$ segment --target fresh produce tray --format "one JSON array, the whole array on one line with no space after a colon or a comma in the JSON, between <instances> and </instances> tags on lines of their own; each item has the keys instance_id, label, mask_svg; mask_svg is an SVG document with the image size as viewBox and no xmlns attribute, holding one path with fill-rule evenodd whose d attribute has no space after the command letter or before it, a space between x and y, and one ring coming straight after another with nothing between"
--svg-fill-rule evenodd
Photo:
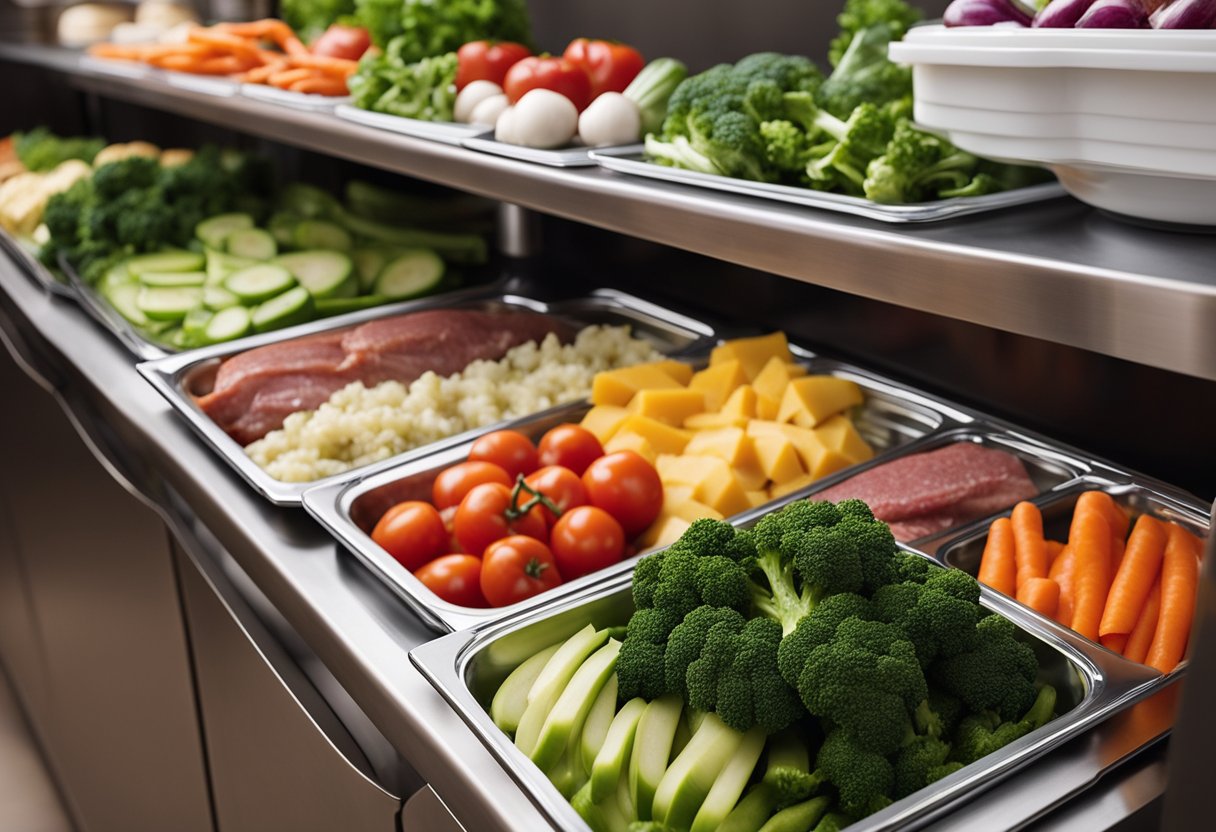
<instances>
[{"instance_id":1,"label":"fresh produce tray","mask_svg":"<svg viewBox=\"0 0 1216 832\"><path fill-rule=\"evenodd\" d=\"M53 294L68 298L76 299L76 295L68 284L61 281L24 246L6 231L0 228L0 248L33 280L47 291Z\"/></svg>"},{"instance_id":2,"label":"fresh produce tray","mask_svg":"<svg viewBox=\"0 0 1216 832\"><path fill-rule=\"evenodd\" d=\"M331 96L303 93L280 89L264 84L247 84L240 84L239 92L243 96L292 108L310 111L329 111L340 105L349 103L351 96Z\"/></svg>"},{"instance_id":3,"label":"fresh produce tray","mask_svg":"<svg viewBox=\"0 0 1216 832\"><path fill-rule=\"evenodd\" d=\"M586 147L575 147L553 150L546 150L520 146L498 141L492 138L472 138L461 143L464 147L509 158L555 167L590 167L600 164L597 160L597 155L609 152L631 156L641 154L642 145L638 144L624 145L619 147L594 149Z\"/></svg>"},{"instance_id":4,"label":"fresh produce tray","mask_svg":"<svg viewBox=\"0 0 1216 832\"><path fill-rule=\"evenodd\" d=\"M343 103L335 109L336 116L345 120L400 134L458 146L468 139L486 134L491 131L484 126L451 122L433 122L396 116L367 110L352 106L348 103Z\"/></svg>"},{"instance_id":5,"label":"fresh produce tray","mask_svg":"<svg viewBox=\"0 0 1216 832\"><path fill-rule=\"evenodd\" d=\"M428 624L442 632L465 629L602 582L606 576L630 570L636 558L630 558L601 571L573 580L538 596L507 607L484 609L455 605L436 596L422 582L370 538L369 532L386 509L403 500L429 500L434 480L441 471L467 458L473 439L426 454L369 468L352 480L338 480L308 489L302 497L305 508ZM848 377L863 387L867 399L854 421L863 437L874 447L880 459L888 459L923 436L932 434L952 419L951 414L927 398L894 383L835 364L821 367L822 371ZM556 424L580 421L590 407L584 402L569 407L556 409L516 423L514 427L535 441ZM822 481L835 481L840 478L834 474Z\"/></svg>"},{"instance_id":6,"label":"fresh produce tray","mask_svg":"<svg viewBox=\"0 0 1216 832\"><path fill-rule=\"evenodd\" d=\"M823 192L807 188L759 182L686 170L647 162L638 147L594 149L588 153L591 162L614 172L793 204L851 214L890 223L909 223L932 222L1067 196L1063 186L1053 182L976 197L963 197L916 204L884 205L863 198Z\"/></svg>"},{"instance_id":7,"label":"fresh produce tray","mask_svg":"<svg viewBox=\"0 0 1216 832\"><path fill-rule=\"evenodd\" d=\"M356 470L305 483L288 483L275 479L257 465L229 435L197 406L191 391L203 390L223 360L252 348L289 341L294 338L339 329L408 312L437 308L520 309L549 314L579 324L630 324L635 334L648 339L661 351L675 356L704 347L715 334L710 326L616 290L598 290L585 297L547 300L507 293L502 288L490 286L393 305L314 322L293 328L140 363L138 370L187 421L200 437L260 494L276 505L300 505L304 491L337 481L347 482L360 473ZM413 459L465 442L479 434L524 421L513 420L451 437L378 464L381 465Z\"/></svg>"},{"instance_id":8,"label":"fresh produce tray","mask_svg":"<svg viewBox=\"0 0 1216 832\"><path fill-rule=\"evenodd\" d=\"M1038 655L1041 679L1057 687L1061 714L1043 727L922 790L849 827L854 832L920 828L937 818L1169 683L1157 673L1094 646L1054 623L1041 621L1001 595L984 589L980 604L1011 619ZM622 573L584 591L467 631L450 634L413 649L410 658L557 830L586 830L586 824L543 774L492 721L485 707L509 670L541 648L558 641L591 622L598 627L625 624L632 610L629 573ZM1049 791L1027 798L1049 800ZM1139 739L1142 746L1158 737Z\"/></svg>"},{"instance_id":9,"label":"fresh produce tray","mask_svg":"<svg viewBox=\"0 0 1216 832\"><path fill-rule=\"evenodd\" d=\"M62 255L59 259L60 268L67 278L73 296L91 317L116 338L137 358L144 361L162 358L175 352L171 347L158 344L146 338L138 331L90 285L81 277L67 260Z\"/></svg>"}]
</instances>

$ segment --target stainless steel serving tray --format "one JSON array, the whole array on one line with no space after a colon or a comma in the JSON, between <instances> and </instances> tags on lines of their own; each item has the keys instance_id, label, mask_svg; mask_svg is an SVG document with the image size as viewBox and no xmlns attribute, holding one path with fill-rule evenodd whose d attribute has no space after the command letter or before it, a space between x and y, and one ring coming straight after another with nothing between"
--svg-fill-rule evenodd
<instances>
[{"instance_id":1,"label":"stainless steel serving tray","mask_svg":"<svg viewBox=\"0 0 1216 832\"><path fill-rule=\"evenodd\" d=\"M849 827L856 832L917 828L926 825L1048 753L1170 683L1157 673L1094 646L1053 622L1040 620L1003 596L984 589L981 599L983 606L1011 618L1035 650L1041 665L1040 678L1058 687L1062 714L1044 727L944 779ZM526 657L591 623L601 626L624 623L633 609L627 573L582 593L466 632L450 634L411 650L410 658L558 830L584 830L589 828L546 777L491 721L486 706L506 674ZM1027 795L1031 802L1043 795Z\"/></svg>"},{"instance_id":2,"label":"stainless steel serving tray","mask_svg":"<svg viewBox=\"0 0 1216 832\"><path fill-rule=\"evenodd\" d=\"M29 250L21 242L4 230L0 228L0 248L36 283L50 293L75 300L76 295L68 284L60 280Z\"/></svg>"},{"instance_id":3,"label":"stainless steel serving tray","mask_svg":"<svg viewBox=\"0 0 1216 832\"><path fill-rule=\"evenodd\" d=\"M650 340L659 350L674 356L706 347L715 331L704 323L616 290L598 290L587 296L548 300L507 293L498 287L480 288L322 320L289 329L141 363L137 369L188 422L205 443L230 464L259 493L276 505L299 505L305 490L338 481L349 481L364 469L357 469L307 483L286 483L273 478L247 456L242 447L196 406L192 391L201 391L224 359L253 348L414 311L439 308L516 308L549 314L583 325L602 323L631 324L636 335ZM373 471L390 464L404 462L462 442L488 431L517 424L519 419L459 434L366 468ZM565 405L551 412L562 412Z\"/></svg>"},{"instance_id":4,"label":"stainless steel serving tray","mask_svg":"<svg viewBox=\"0 0 1216 832\"><path fill-rule=\"evenodd\" d=\"M680 169L648 162L636 148L597 149L590 153L591 160L605 169L624 174L665 181L855 215L890 223L915 223L939 221L965 215L993 211L1013 206L1068 196L1062 186L1053 182L983 196L946 199L923 203L898 205L885 205L862 198L823 192L807 188L759 182Z\"/></svg>"},{"instance_id":5,"label":"stainless steel serving tray","mask_svg":"<svg viewBox=\"0 0 1216 832\"><path fill-rule=\"evenodd\" d=\"M295 92L274 87L264 84L242 83L239 88L239 94L248 98L296 109L314 112L330 112L340 105L349 104L351 99L350 95L332 96Z\"/></svg>"},{"instance_id":6,"label":"stainless steel serving tray","mask_svg":"<svg viewBox=\"0 0 1216 832\"><path fill-rule=\"evenodd\" d=\"M385 510L400 501L414 499L430 501L432 483L441 471L467 458L472 439L424 455L371 467L353 479L337 480L308 489L303 496L304 507L332 534L371 569L428 624L442 631L460 630L556 599L633 568L636 557L564 584L538 596L507 607L481 609L456 605L439 598L370 538L369 533ZM946 424L955 424L959 414L933 400L896 383L846 365L810 359L805 362L821 371L855 380L866 392L866 401L855 419L858 429L884 460L927 435L936 435ZM565 408L560 408L517 423L514 427L535 440L550 428L563 422L579 421L590 407L585 402ZM838 481L838 473L821 481ZM806 357L805 351L796 350L796 354Z\"/></svg>"},{"instance_id":7,"label":"stainless steel serving tray","mask_svg":"<svg viewBox=\"0 0 1216 832\"><path fill-rule=\"evenodd\" d=\"M362 109L351 105L348 100L335 109L335 115L341 119L404 135L457 146L461 145L466 139L486 135L492 131L484 125L476 125L452 122L433 122L396 116Z\"/></svg>"},{"instance_id":8,"label":"stainless steel serving tray","mask_svg":"<svg viewBox=\"0 0 1216 832\"><path fill-rule=\"evenodd\" d=\"M596 159L597 154L618 153L630 155L640 154L643 145L637 143L616 147L595 149L584 146L577 146L550 150L526 147L496 140L491 136L471 138L460 143L467 148L513 159L560 168L583 167L593 167L600 163Z\"/></svg>"}]
</instances>

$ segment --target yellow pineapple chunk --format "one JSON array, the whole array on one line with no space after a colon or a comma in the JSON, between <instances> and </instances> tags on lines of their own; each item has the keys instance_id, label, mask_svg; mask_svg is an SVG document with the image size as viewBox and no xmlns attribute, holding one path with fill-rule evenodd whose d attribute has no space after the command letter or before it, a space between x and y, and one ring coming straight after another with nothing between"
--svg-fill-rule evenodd
<instances>
[{"instance_id":1,"label":"yellow pineapple chunk","mask_svg":"<svg viewBox=\"0 0 1216 832\"><path fill-rule=\"evenodd\" d=\"M678 389L649 389L639 391L630 402L627 408L630 412L657 419L673 426L681 426L687 417L703 412L705 408L705 397L701 391L682 388Z\"/></svg>"},{"instance_id":2,"label":"yellow pineapple chunk","mask_svg":"<svg viewBox=\"0 0 1216 832\"><path fill-rule=\"evenodd\" d=\"M733 467L750 464L756 462L750 439L741 427L728 427L715 430L707 430L696 432L684 450L684 454L693 455L714 456L722 459Z\"/></svg>"},{"instance_id":3,"label":"yellow pineapple chunk","mask_svg":"<svg viewBox=\"0 0 1216 832\"><path fill-rule=\"evenodd\" d=\"M820 375L795 379L788 384L781 402L777 422L794 422L803 427L815 427L832 416L853 406L861 404L863 399L860 387L855 382L830 376Z\"/></svg>"},{"instance_id":4,"label":"yellow pineapple chunk","mask_svg":"<svg viewBox=\"0 0 1216 832\"><path fill-rule=\"evenodd\" d=\"M624 420L630 415L626 408L613 405L598 405L591 408L584 416L580 425L596 436L602 444L606 443L617 431Z\"/></svg>"},{"instance_id":5,"label":"yellow pineapple chunk","mask_svg":"<svg viewBox=\"0 0 1216 832\"><path fill-rule=\"evenodd\" d=\"M724 519L722 514L709 506L690 498L674 504L668 505L665 498L664 512L672 516L684 519L691 523L698 519L707 518L718 520Z\"/></svg>"},{"instance_id":6,"label":"yellow pineapple chunk","mask_svg":"<svg viewBox=\"0 0 1216 832\"><path fill-rule=\"evenodd\" d=\"M770 358L775 357L786 363L793 361L784 332L776 332L768 335L749 338L733 339L713 349L711 353L711 365L732 360L739 360L748 379L755 379Z\"/></svg>"},{"instance_id":7,"label":"yellow pineapple chunk","mask_svg":"<svg viewBox=\"0 0 1216 832\"><path fill-rule=\"evenodd\" d=\"M771 398L767 396L757 393L756 410L756 417L760 419L769 420L775 420L780 410L780 400Z\"/></svg>"},{"instance_id":8,"label":"yellow pineapple chunk","mask_svg":"<svg viewBox=\"0 0 1216 832\"><path fill-rule=\"evenodd\" d=\"M734 390L748 382L740 361L732 360L715 364L694 374L688 384L689 388L701 391L705 396L705 409L709 411L718 411Z\"/></svg>"}]
</instances>

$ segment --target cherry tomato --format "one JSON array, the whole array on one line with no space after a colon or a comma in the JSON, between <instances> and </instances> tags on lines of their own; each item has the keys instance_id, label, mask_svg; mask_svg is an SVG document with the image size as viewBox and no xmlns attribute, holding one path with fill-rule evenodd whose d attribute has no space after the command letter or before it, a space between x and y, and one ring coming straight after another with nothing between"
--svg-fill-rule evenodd
<instances>
[{"instance_id":1,"label":"cherry tomato","mask_svg":"<svg viewBox=\"0 0 1216 832\"><path fill-rule=\"evenodd\" d=\"M504 79L503 88L511 104L515 104L530 90L539 88L548 89L566 96L580 112L592 101L591 82L586 72L579 66L565 58L555 57L528 57L514 64L508 71Z\"/></svg>"},{"instance_id":2,"label":"cherry tomato","mask_svg":"<svg viewBox=\"0 0 1216 832\"><path fill-rule=\"evenodd\" d=\"M602 509L591 506L579 506L563 514L551 529L550 547L561 574L568 581L617 563L622 559L625 545L624 532L619 522Z\"/></svg>"},{"instance_id":3,"label":"cherry tomato","mask_svg":"<svg viewBox=\"0 0 1216 832\"><path fill-rule=\"evenodd\" d=\"M530 537L515 535L493 542L485 551L480 578L482 592L491 606L505 606L528 598L562 583L562 578L551 551L543 542Z\"/></svg>"},{"instance_id":4,"label":"cherry tomato","mask_svg":"<svg viewBox=\"0 0 1216 832\"><path fill-rule=\"evenodd\" d=\"M482 563L480 559L466 554L448 554L431 561L414 572L415 576L430 590L445 601L463 606L483 608L488 606L480 586L480 578Z\"/></svg>"},{"instance_id":5,"label":"cherry tomato","mask_svg":"<svg viewBox=\"0 0 1216 832\"><path fill-rule=\"evenodd\" d=\"M458 506L453 505L443 508L440 512L449 541L448 551L452 553L464 554L464 552L455 536L454 527L454 521Z\"/></svg>"},{"instance_id":6,"label":"cherry tomato","mask_svg":"<svg viewBox=\"0 0 1216 832\"><path fill-rule=\"evenodd\" d=\"M310 51L315 55L336 57L351 60L358 60L371 45L370 36L366 28L333 24L311 44Z\"/></svg>"},{"instance_id":7,"label":"cherry tomato","mask_svg":"<svg viewBox=\"0 0 1216 832\"><path fill-rule=\"evenodd\" d=\"M540 464L545 466L556 465L568 468L580 477L592 461L604 455L604 450L598 438L588 430L576 424L562 424L550 430L543 436L538 444L538 452Z\"/></svg>"},{"instance_id":8,"label":"cherry tomato","mask_svg":"<svg viewBox=\"0 0 1216 832\"><path fill-rule=\"evenodd\" d=\"M627 537L632 538L644 531L660 513L663 501L663 488L659 477L653 466L644 458L635 452L626 450L606 455L592 462L582 476L590 504L605 510L620 522Z\"/></svg>"},{"instance_id":9,"label":"cherry tomato","mask_svg":"<svg viewBox=\"0 0 1216 832\"><path fill-rule=\"evenodd\" d=\"M455 534L460 545L468 554L479 555L493 542L509 535L523 535L543 541L547 539L547 527L539 506L535 506L523 515L515 518L508 518L508 511L511 507L512 489L497 483L484 483L473 488L463 500L457 510L454 521ZM526 503L526 495L521 495L520 504Z\"/></svg>"},{"instance_id":10,"label":"cherry tomato","mask_svg":"<svg viewBox=\"0 0 1216 832\"><path fill-rule=\"evenodd\" d=\"M592 100L604 92L623 92L645 65L642 55L632 47L612 41L579 38L570 42L562 56L582 68L590 79Z\"/></svg>"},{"instance_id":11,"label":"cherry tomato","mask_svg":"<svg viewBox=\"0 0 1216 832\"><path fill-rule=\"evenodd\" d=\"M528 475L538 468L538 453L531 440L522 434L512 430L502 430L489 433L476 440L470 449L469 460L489 462L505 470L513 484L518 475Z\"/></svg>"},{"instance_id":12,"label":"cherry tomato","mask_svg":"<svg viewBox=\"0 0 1216 832\"><path fill-rule=\"evenodd\" d=\"M548 465L539 469L526 477L525 482L528 486L539 492L554 503L563 513L570 509L587 503L586 490L579 476L569 469L558 465ZM558 518L552 511L542 505L541 512L550 528Z\"/></svg>"},{"instance_id":13,"label":"cherry tomato","mask_svg":"<svg viewBox=\"0 0 1216 832\"><path fill-rule=\"evenodd\" d=\"M496 482L509 487L514 483L513 477L499 465L481 460L471 460L453 466L442 471L436 478L432 487L432 501L436 508L443 509L453 506L458 506L465 496L474 486L487 482Z\"/></svg>"},{"instance_id":14,"label":"cherry tomato","mask_svg":"<svg viewBox=\"0 0 1216 832\"><path fill-rule=\"evenodd\" d=\"M455 80L456 90L461 90L469 83L476 80L488 80L502 87L507 72L515 63L530 56L531 52L527 47L517 43L482 40L466 43L457 50L458 65Z\"/></svg>"},{"instance_id":15,"label":"cherry tomato","mask_svg":"<svg viewBox=\"0 0 1216 832\"><path fill-rule=\"evenodd\" d=\"M387 510L377 523L371 534L372 539L409 570L415 570L445 551L448 545L448 535L439 512L431 504L420 501L407 501L398 504Z\"/></svg>"}]
</instances>

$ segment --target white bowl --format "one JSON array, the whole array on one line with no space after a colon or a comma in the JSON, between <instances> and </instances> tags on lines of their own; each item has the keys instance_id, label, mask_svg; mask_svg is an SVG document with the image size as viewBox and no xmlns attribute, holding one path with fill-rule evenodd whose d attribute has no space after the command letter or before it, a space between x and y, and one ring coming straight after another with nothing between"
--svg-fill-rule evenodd
<instances>
[{"instance_id":1,"label":"white bowl","mask_svg":"<svg viewBox=\"0 0 1216 832\"><path fill-rule=\"evenodd\" d=\"M1054 171L1066 189L1082 201L1117 213L1176 223L1216 225L1216 31L1087 30L974 27L953 28L933 25L912 28L902 42L890 44L891 59L913 67L916 122L945 133L960 148L989 157L1042 164Z\"/></svg>"}]
</instances>

